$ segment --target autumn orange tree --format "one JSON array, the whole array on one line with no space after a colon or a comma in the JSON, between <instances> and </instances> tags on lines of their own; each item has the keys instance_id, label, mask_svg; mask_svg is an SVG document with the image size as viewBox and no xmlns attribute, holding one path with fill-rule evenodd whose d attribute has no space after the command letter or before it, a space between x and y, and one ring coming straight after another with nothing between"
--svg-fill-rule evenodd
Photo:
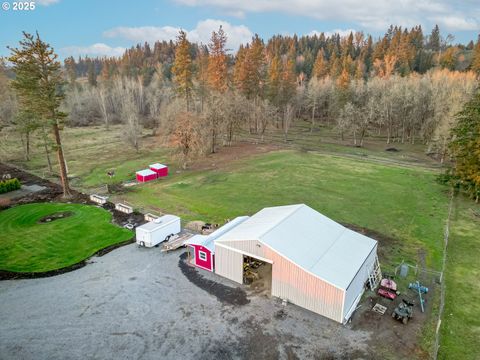
<instances>
[{"instance_id":1,"label":"autumn orange tree","mask_svg":"<svg viewBox=\"0 0 480 360\"><path fill-rule=\"evenodd\" d=\"M280 102L280 91L282 76L282 65L280 56L276 54L271 61L268 69L267 86L267 97L270 101L274 105L278 106Z\"/></svg>"},{"instance_id":2,"label":"autumn orange tree","mask_svg":"<svg viewBox=\"0 0 480 360\"><path fill-rule=\"evenodd\" d=\"M317 56L314 64L312 77L316 77L317 79L322 78L328 75L328 66L327 62L325 58L325 53L323 49L320 49L317 54Z\"/></svg>"},{"instance_id":3,"label":"autumn orange tree","mask_svg":"<svg viewBox=\"0 0 480 360\"><path fill-rule=\"evenodd\" d=\"M173 78L178 93L185 98L187 112L189 109L192 93L193 85L193 73L192 60L190 52L190 43L187 39L187 33L181 29L177 37L175 53L175 60L172 68Z\"/></svg>"},{"instance_id":4,"label":"autumn orange tree","mask_svg":"<svg viewBox=\"0 0 480 360\"><path fill-rule=\"evenodd\" d=\"M173 129L170 135L170 144L175 148L176 148L181 158L182 164L182 168L186 169L189 161L201 152L203 148L203 139L201 131L201 120L198 116L191 112L181 111L183 112L178 113L173 124Z\"/></svg>"},{"instance_id":5,"label":"autumn orange tree","mask_svg":"<svg viewBox=\"0 0 480 360\"><path fill-rule=\"evenodd\" d=\"M208 82L211 89L218 92L222 93L226 91L228 87L228 67L226 51L226 47L227 37L221 25L218 32L213 32L209 45L208 72Z\"/></svg>"},{"instance_id":6,"label":"autumn orange tree","mask_svg":"<svg viewBox=\"0 0 480 360\"><path fill-rule=\"evenodd\" d=\"M242 46L237 54L234 72L234 80L236 87L247 99L252 100L254 109L252 112L253 123L250 128L255 132L257 132L259 127L256 108L260 99L263 95L265 80L266 65L265 50L263 42L257 34L256 34L252 40L251 44L245 48Z\"/></svg>"}]
</instances>

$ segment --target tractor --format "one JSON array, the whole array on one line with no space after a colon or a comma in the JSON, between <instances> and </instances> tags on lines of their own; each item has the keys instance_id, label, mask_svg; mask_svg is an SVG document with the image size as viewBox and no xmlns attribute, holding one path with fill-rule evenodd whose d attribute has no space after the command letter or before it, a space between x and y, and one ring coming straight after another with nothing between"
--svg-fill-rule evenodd
<instances>
[{"instance_id":1,"label":"tractor","mask_svg":"<svg viewBox=\"0 0 480 360\"><path fill-rule=\"evenodd\" d=\"M392 318L393 318L397 320L402 321L403 324L407 324L409 320L413 317L413 311L414 303L408 300L402 298L402 302L396 307L392 313Z\"/></svg>"}]
</instances>

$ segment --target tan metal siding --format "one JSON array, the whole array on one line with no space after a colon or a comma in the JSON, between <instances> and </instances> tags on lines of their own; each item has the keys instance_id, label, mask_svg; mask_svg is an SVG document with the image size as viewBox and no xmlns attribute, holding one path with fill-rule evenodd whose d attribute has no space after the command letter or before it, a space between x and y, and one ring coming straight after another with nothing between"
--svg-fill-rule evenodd
<instances>
[{"instance_id":1,"label":"tan metal siding","mask_svg":"<svg viewBox=\"0 0 480 360\"><path fill-rule=\"evenodd\" d=\"M287 300L292 303L334 320L342 323L343 295L344 291L312 275L269 248L265 246L265 257L273 261L272 270L272 295Z\"/></svg>"},{"instance_id":2,"label":"tan metal siding","mask_svg":"<svg viewBox=\"0 0 480 360\"><path fill-rule=\"evenodd\" d=\"M260 257L264 259L264 250L265 246L261 244L258 240L246 240L242 241L238 240L239 241L233 241L217 242L217 244L222 244L228 247L234 248L251 255Z\"/></svg>"},{"instance_id":3,"label":"tan metal siding","mask_svg":"<svg viewBox=\"0 0 480 360\"><path fill-rule=\"evenodd\" d=\"M243 254L240 253L233 250L222 247L220 244L215 244L215 273L241 284L243 283Z\"/></svg>"},{"instance_id":4,"label":"tan metal siding","mask_svg":"<svg viewBox=\"0 0 480 360\"><path fill-rule=\"evenodd\" d=\"M374 264L375 259L377 252L377 248L376 246L369 255L348 287L346 291L345 301L344 316L346 316L354 302L362 291L365 283L368 279L370 273Z\"/></svg>"}]
</instances>

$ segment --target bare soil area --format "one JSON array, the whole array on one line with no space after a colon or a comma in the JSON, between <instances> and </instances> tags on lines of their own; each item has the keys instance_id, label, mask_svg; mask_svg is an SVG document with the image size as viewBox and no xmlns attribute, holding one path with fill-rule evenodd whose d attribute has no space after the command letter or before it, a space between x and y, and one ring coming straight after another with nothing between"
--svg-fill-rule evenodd
<instances>
[{"instance_id":1,"label":"bare soil area","mask_svg":"<svg viewBox=\"0 0 480 360\"><path fill-rule=\"evenodd\" d=\"M238 142L230 146L219 148L217 152L206 156L195 161L195 163L191 165L190 170L202 170L224 168L237 160L244 159L257 154L267 153L272 151L279 150L279 146L271 144L254 144L247 142Z\"/></svg>"},{"instance_id":2,"label":"bare soil area","mask_svg":"<svg viewBox=\"0 0 480 360\"><path fill-rule=\"evenodd\" d=\"M23 170L6 164L0 163L0 177L4 174L10 174L12 178L18 178L23 185L38 185L46 188L42 190L34 193L26 193L22 196L14 199L8 199L2 203L0 201L0 209L23 204L39 202L68 202L92 205L97 206L99 205L91 201L88 195L72 189L72 196L67 199L63 197L62 189L60 185L32 174ZM138 213L128 214L115 210L115 204L108 202L102 207L112 213L114 222L121 226L128 222L140 224L144 223L144 219L143 215Z\"/></svg>"}]
</instances>

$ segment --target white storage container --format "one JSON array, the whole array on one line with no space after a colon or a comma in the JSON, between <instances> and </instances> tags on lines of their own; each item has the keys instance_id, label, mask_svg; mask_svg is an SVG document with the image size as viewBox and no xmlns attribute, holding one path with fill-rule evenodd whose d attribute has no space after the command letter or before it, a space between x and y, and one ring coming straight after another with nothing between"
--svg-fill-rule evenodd
<instances>
[{"instance_id":1,"label":"white storage container","mask_svg":"<svg viewBox=\"0 0 480 360\"><path fill-rule=\"evenodd\" d=\"M141 246L150 247L157 245L162 242L168 240L172 236L180 233L181 229L181 222L179 217L172 215L165 215L151 222L145 224L136 228L136 243Z\"/></svg>"}]
</instances>

